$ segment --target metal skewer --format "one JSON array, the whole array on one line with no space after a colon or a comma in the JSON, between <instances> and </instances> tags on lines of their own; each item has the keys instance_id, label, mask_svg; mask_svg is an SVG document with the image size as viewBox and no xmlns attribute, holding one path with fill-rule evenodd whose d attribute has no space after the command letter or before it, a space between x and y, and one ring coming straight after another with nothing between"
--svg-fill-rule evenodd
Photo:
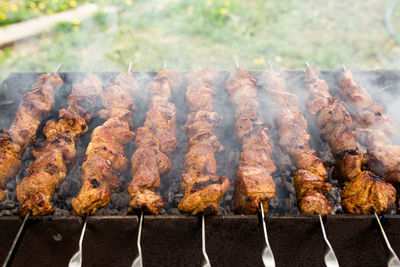
<instances>
[{"instance_id":1,"label":"metal skewer","mask_svg":"<svg viewBox=\"0 0 400 267\"><path fill-rule=\"evenodd\" d=\"M325 242L327 246L324 256L324 261L326 266L329 267L339 267L339 264L335 254L331 245L327 237L321 214L320 216L319 214L319 218L322 231Z\"/></svg>"},{"instance_id":2,"label":"metal skewer","mask_svg":"<svg viewBox=\"0 0 400 267\"><path fill-rule=\"evenodd\" d=\"M57 67L56 71L54 72L58 73L61 69L63 67L63 63L60 63Z\"/></svg>"},{"instance_id":3,"label":"metal skewer","mask_svg":"<svg viewBox=\"0 0 400 267\"><path fill-rule=\"evenodd\" d=\"M387 266L390 267L399 267L400 265L400 261L398 257L391 246L391 245L387 237L383 227L381 223L380 219L376 212L374 210L374 214L377 221L382 235L385 241L386 247L389 253L389 255L387 261Z\"/></svg>"},{"instance_id":4,"label":"metal skewer","mask_svg":"<svg viewBox=\"0 0 400 267\"><path fill-rule=\"evenodd\" d=\"M86 219L87 217L86 214L83 220L84 221L79 241L79 248L77 252L71 257L68 267L80 267L82 266L83 256L82 258L83 251L83 247L82 247L84 235L85 235L86 227L87 223ZM95 63L93 63L88 74L88 76L92 75L95 65Z\"/></svg>"},{"instance_id":5,"label":"metal skewer","mask_svg":"<svg viewBox=\"0 0 400 267\"><path fill-rule=\"evenodd\" d=\"M7 267L9 264L12 257L15 252L16 247L25 228L26 223L31 214L31 210L29 210L27 214L26 214L20 227L15 237L7 255L6 258L3 263L2 267ZM60 63L57 67L55 73L58 73L61 69L63 67L63 63Z\"/></svg>"},{"instance_id":6,"label":"metal skewer","mask_svg":"<svg viewBox=\"0 0 400 267\"><path fill-rule=\"evenodd\" d=\"M132 267L141 267L143 266L143 262L141 246L141 240L142 226L144 217L144 213L142 210L139 219L139 224L137 240L138 255L134 260L131 266Z\"/></svg>"},{"instance_id":7,"label":"metal skewer","mask_svg":"<svg viewBox=\"0 0 400 267\"><path fill-rule=\"evenodd\" d=\"M205 217L203 213L202 216L202 251L204 258L203 262L202 267L211 267L211 266L208 255L207 256L206 248L205 225Z\"/></svg>"},{"instance_id":8,"label":"metal skewer","mask_svg":"<svg viewBox=\"0 0 400 267\"><path fill-rule=\"evenodd\" d=\"M265 267L275 267L275 262L272 250L269 243L266 225L265 222L264 211L262 202L260 200L260 209L259 218L262 229L263 235L263 239L264 247L262 253L262 259Z\"/></svg>"},{"instance_id":9,"label":"metal skewer","mask_svg":"<svg viewBox=\"0 0 400 267\"><path fill-rule=\"evenodd\" d=\"M128 73L130 73L133 65L133 63L134 62L130 61L128 69Z\"/></svg>"},{"instance_id":10,"label":"metal skewer","mask_svg":"<svg viewBox=\"0 0 400 267\"><path fill-rule=\"evenodd\" d=\"M331 267L339 267L339 264L337 258L333 249L327 237L325 228L322 217L319 213L319 219L322 231L326 246L326 250L324 256L324 261L326 266ZM305 63L305 64L307 68L310 66L307 60Z\"/></svg>"},{"instance_id":11,"label":"metal skewer","mask_svg":"<svg viewBox=\"0 0 400 267\"><path fill-rule=\"evenodd\" d=\"M82 247L84 235L85 234L87 222L86 221L86 216L84 219L84 223L82 229L79 241L79 249L72 257L69 262L68 267L81 267L82 265L82 253L83 247Z\"/></svg>"},{"instance_id":12,"label":"metal skewer","mask_svg":"<svg viewBox=\"0 0 400 267\"><path fill-rule=\"evenodd\" d=\"M5 260L2 266L5 267L9 266L10 260L15 252L15 249L20 239L20 237L22 233L25 228L26 223L31 213L31 211L29 211L25 216L21 225L16 235L12 244Z\"/></svg>"},{"instance_id":13,"label":"metal skewer","mask_svg":"<svg viewBox=\"0 0 400 267\"><path fill-rule=\"evenodd\" d=\"M95 65L95 63L92 63L90 70L88 74L88 76L92 75Z\"/></svg>"},{"instance_id":14,"label":"metal skewer","mask_svg":"<svg viewBox=\"0 0 400 267\"><path fill-rule=\"evenodd\" d=\"M142 209L139 219L139 224L137 240L137 244L138 254L137 256L134 260L131 266L132 267L141 267L143 266L143 262L141 246L141 238L142 228L144 217L144 213ZM132 60L129 65L128 72L129 73L131 72L132 66ZM165 60L164 65L164 70L166 67L167 63Z\"/></svg>"}]
</instances>

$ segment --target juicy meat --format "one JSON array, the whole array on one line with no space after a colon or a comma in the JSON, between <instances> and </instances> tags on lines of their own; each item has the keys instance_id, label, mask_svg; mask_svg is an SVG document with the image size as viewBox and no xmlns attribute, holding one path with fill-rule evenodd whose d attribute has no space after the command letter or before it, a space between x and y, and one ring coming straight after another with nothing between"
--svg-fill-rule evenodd
<instances>
[{"instance_id":1,"label":"juicy meat","mask_svg":"<svg viewBox=\"0 0 400 267\"><path fill-rule=\"evenodd\" d=\"M120 191L121 185L118 176L126 171L129 165L127 157L125 156L124 145L132 143L135 135L132 129L132 116L131 112L136 109L135 104L134 95L138 90L138 85L131 73L121 73L116 78L114 82L108 87L102 91L101 96L103 105L106 109L99 112L103 114L108 114L107 119L103 124L95 128L91 135L91 139L86 151L86 160L82 166L82 186L77 197L71 200L74 214L81 216L88 214L94 214L100 209L109 204L112 193ZM128 114L122 117L115 114ZM119 112L114 113L115 109Z\"/></svg>"},{"instance_id":2,"label":"juicy meat","mask_svg":"<svg viewBox=\"0 0 400 267\"><path fill-rule=\"evenodd\" d=\"M19 160L21 156L21 147L16 143L12 139L9 133L5 130L1 130L0 135L0 188L5 188L7 181L16 175L16 174L19 169L21 164Z\"/></svg>"},{"instance_id":3,"label":"juicy meat","mask_svg":"<svg viewBox=\"0 0 400 267\"><path fill-rule=\"evenodd\" d=\"M187 213L193 215L201 213L208 215L218 214L219 207L218 206L221 199L224 194L228 189L230 185L229 179L225 177L212 174L207 174L203 173L195 176L195 178L186 173L182 175L183 183L182 187L184 188L185 192L184 196L179 203L178 208L181 212Z\"/></svg>"},{"instance_id":4,"label":"juicy meat","mask_svg":"<svg viewBox=\"0 0 400 267\"><path fill-rule=\"evenodd\" d=\"M55 190L59 187L66 177L67 171L67 165L74 160L76 154L75 147L75 141L88 130L87 124L92 116L91 111L95 109L96 103L96 98L101 91L102 85L98 77L92 75L86 78L81 84L73 86L71 93L68 98L69 105L67 110L60 110L58 122L52 121L48 121L43 129L46 139L45 144L35 143L34 145L33 154L36 158L29 168L30 175L22 179L16 188L17 198L21 205L19 211L20 215L24 215L31 210L33 215L47 215L53 212L51 201ZM84 113L84 110L90 110L90 113ZM89 95L84 95L86 91ZM91 104L95 106L88 106ZM85 101L82 100L89 99Z\"/></svg>"},{"instance_id":5,"label":"juicy meat","mask_svg":"<svg viewBox=\"0 0 400 267\"><path fill-rule=\"evenodd\" d=\"M131 159L132 169L132 180L127 187L131 199L128 212L138 212L142 211L147 214L158 214L162 209L165 203L162 198L156 191L160 185L160 176L170 170L171 164L167 155L174 152L177 146L176 139L176 110L175 105L168 101L172 94L171 89L179 87L182 82L182 76L178 71L168 70L163 70L156 75L146 88L147 101L149 108L146 114L146 119L143 126L138 129L135 144L137 148Z\"/></svg>"},{"instance_id":6,"label":"juicy meat","mask_svg":"<svg viewBox=\"0 0 400 267\"><path fill-rule=\"evenodd\" d=\"M395 190L393 186L389 184L379 180L379 178L371 173L362 171L363 154L359 149L354 136L350 129L353 125L352 119L344 107L335 99L329 94L327 83L319 78L320 68L316 67L308 67L306 71L306 82L309 93L309 97L308 108L313 118L321 129L322 137L329 144L332 154L335 158L337 164L332 175L341 181L345 181L345 185L342 191L342 201L343 207L348 213L361 214L368 214L375 210L378 213L385 213L395 203ZM367 101L369 98L360 98L359 101Z\"/></svg>"},{"instance_id":7,"label":"juicy meat","mask_svg":"<svg viewBox=\"0 0 400 267\"><path fill-rule=\"evenodd\" d=\"M328 142L332 154L336 160L335 174L336 178L342 181L351 179L361 171L361 165L363 156L361 152L358 148L356 140L350 130L352 123L351 117L342 105L334 98L329 94L327 82L319 78L320 72L320 68L316 67L308 67L306 71L306 86L309 93L309 97L307 107L313 119L321 129L321 136L323 140ZM351 158L351 163L346 160L347 156ZM318 102L320 105L313 105ZM345 158L344 161L340 159Z\"/></svg>"},{"instance_id":8,"label":"juicy meat","mask_svg":"<svg viewBox=\"0 0 400 267\"><path fill-rule=\"evenodd\" d=\"M260 203L262 203L265 212L269 211L268 210L268 204L269 200L275 197L275 185L270 174L264 169L259 167L245 166L239 166L236 176L235 191L232 202L232 209L235 213L242 214L254 214L260 211Z\"/></svg>"},{"instance_id":9,"label":"juicy meat","mask_svg":"<svg viewBox=\"0 0 400 267\"><path fill-rule=\"evenodd\" d=\"M351 115L354 122L356 140L367 148L367 155L366 160L368 169L383 177L388 182L395 184L400 184L400 146L394 144L390 141L390 137L396 133L397 127L392 118L384 113L382 107L373 101L367 90L356 83L351 72L348 69L343 75L340 84L339 91L342 98Z\"/></svg>"},{"instance_id":10,"label":"juicy meat","mask_svg":"<svg viewBox=\"0 0 400 267\"><path fill-rule=\"evenodd\" d=\"M186 94L189 110L187 121L184 128L186 129L189 141L188 146L188 151L185 156L184 163L185 172L182 176L182 182L181 186L184 191L184 195L177 208L182 212L194 215L200 213L208 215L219 213L219 203L224 194L230 186L229 179L225 177L216 175L217 169L214 153L223 150L223 146L219 142L217 138L213 133L223 118L220 114L213 112L213 106L215 91L214 85L218 72L216 69L203 69L186 75L188 82Z\"/></svg>"},{"instance_id":11,"label":"juicy meat","mask_svg":"<svg viewBox=\"0 0 400 267\"><path fill-rule=\"evenodd\" d=\"M375 181L376 176L369 172L364 171L352 180L345 183L342 193L343 205L348 213L357 214L368 214L375 211L379 214L386 213L393 205L396 199L396 191L393 186L382 181Z\"/></svg>"},{"instance_id":12,"label":"juicy meat","mask_svg":"<svg viewBox=\"0 0 400 267\"><path fill-rule=\"evenodd\" d=\"M55 179L52 175L45 171L38 171L24 178L21 182L17 187L16 192L17 198L20 204L19 211L22 217L30 210L34 216L42 216L47 215L53 212L52 204L50 203L56 188L56 183Z\"/></svg>"},{"instance_id":13,"label":"juicy meat","mask_svg":"<svg viewBox=\"0 0 400 267\"><path fill-rule=\"evenodd\" d=\"M242 150L240 155L239 166L236 176L235 191L233 197L231 208L235 213L244 214L253 214L260 211L260 203L262 203L263 209L267 213L269 200L275 196L275 185L272 179L271 174L277 169L271 158L271 149L269 143L268 130L263 124L263 120L258 116L257 111L259 104L257 96L256 80L251 76L249 72L243 69L238 68L230 74L225 86L230 98L236 109L236 133L238 140L242 145Z\"/></svg>"},{"instance_id":14,"label":"juicy meat","mask_svg":"<svg viewBox=\"0 0 400 267\"><path fill-rule=\"evenodd\" d=\"M22 101L17 111L14 119L8 131L4 130L0 130L0 202L6 198L5 194L1 189L5 188L7 182L15 176L21 165L19 160L26 149L35 139L37 130L42 120L50 114L54 104L54 91L58 89L62 86L63 82L57 73L48 73L40 76L32 87L31 91L25 93Z\"/></svg>"},{"instance_id":15,"label":"juicy meat","mask_svg":"<svg viewBox=\"0 0 400 267\"><path fill-rule=\"evenodd\" d=\"M73 84L72 89L67 101L68 105L68 111L84 119L88 123L91 119L95 112L97 107L97 99L101 93L102 89L102 82L96 75L92 75L85 78L83 82L79 84Z\"/></svg>"},{"instance_id":16,"label":"juicy meat","mask_svg":"<svg viewBox=\"0 0 400 267\"><path fill-rule=\"evenodd\" d=\"M267 89L268 95L272 100L275 106L275 122L279 135L279 146L288 153L297 170L294 177L294 185L296 192L298 205L299 209L302 214L315 214L326 215L332 213L332 205L325 197L329 192L331 185L325 181L328 177L328 172L322 161L317 156L315 151L311 149L308 143L310 137L307 132L308 125L302 113L299 108L297 97L293 94L286 91L286 86L284 78L281 74L274 72L267 72L264 78L264 87Z\"/></svg>"},{"instance_id":17,"label":"juicy meat","mask_svg":"<svg viewBox=\"0 0 400 267\"><path fill-rule=\"evenodd\" d=\"M311 191L301 199L298 203L299 209L300 209L302 214L310 215L313 214L327 215L332 213L332 204L326 199L325 195L319 192L313 191Z\"/></svg>"}]
</instances>

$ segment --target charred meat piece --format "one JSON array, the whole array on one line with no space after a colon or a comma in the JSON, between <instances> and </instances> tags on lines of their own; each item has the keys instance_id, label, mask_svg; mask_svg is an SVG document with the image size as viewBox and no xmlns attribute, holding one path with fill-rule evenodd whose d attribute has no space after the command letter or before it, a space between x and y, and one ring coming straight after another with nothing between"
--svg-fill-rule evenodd
<instances>
[{"instance_id":1,"label":"charred meat piece","mask_svg":"<svg viewBox=\"0 0 400 267\"><path fill-rule=\"evenodd\" d=\"M131 73L121 73L116 78L113 83L101 92L102 105L107 109L99 111L102 115L107 114L107 120L101 125L95 128L91 135L91 139L86 150L86 160L82 166L82 186L77 197L71 200L74 214L81 216L88 214L94 214L103 207L109 204L112 193L120 191L121 185L118 176L126 171L129 165L124 149L124 145L133 142L134 136L132 125L132 116L131 111L136 110L134 95L138 90L138 84ZM118 116L118 114L126 114L126 116Z\"/></svg>"},{"instance_id":2,"label":"charred meat piece","mask_svg":"<svg viewBox=\"0 0 400 267\"><path fill-rule=\"evenodd\" d=\"M1 189L5 188L7 182L15 176L21 165L19 161L28 146L34 142L37 130L41 121L49 115L54 105L54 91L59 89L64 83L57 73L50 73L39 76L31 90L25 93L22 101L18 108L14 119L8 131L4 130L0 131L0 194L1 192L0 202L5 199L5 193Z\"/></svg>"},{"instance_id":3,"label":"charred meat piece","mask_svg":"<svg viewBox=\"0 0 400 267\"><path fill-rule=\"evenodd\" d=\"M242 214L254 214L260 211L260 203L262 203L264 211L268 212L268 201L275 196L275 185L272 179L271 175L276 169L274 162L271 159L271 149L269 144L268 129L264 126L263 121L258 115L257 110L259 106L258 94L256 86L256 80L251 76L249 72L243 69L237 68L230 75L225 85L228 94L236 109L236 133L238 141L242 144L242 150L240 155L239 166L236 177L235 190L233 197L231 208L235 213Z\"/></svg>"},{"instance_id":4,"label":"charred meat piece","mask_svg":"<svg viewBox=\"0 0 400 267\"><path fill-rule=\"evenodd\" d=\"M67 171L67 165L74 160L76 154L75 147L75 142L79 137L87 132L87 126L93 114L92 111L96 109L96 99L102 89L102 84L98 77L93 75L88 77L80 84L74 85L68 99L69 106L67 110L60 110L58 122L52 121L48 121L43 131L47 139L44 144L34 143L33 154L36 158L29 168L30 175L22 179L16 189L17 196L20 206L19 212L22 216L31 211L33 216L40 215L47 215L53 212L51 201L55 190L59 187L66 177Z\"/></svg>"},{"instance_id":5,"label":"charred meat piece","mask_svg":"<svg viewBox=\"0 0 400 267\"><path fill-rule=\"evenodd\" d=\"M132 181L128 185L128 192L131 198L128 212L143 212L147 214L158 214L163 208L165 203L161 196L155 192L160 187L160 176L170 170L171 164L167 155L176 151L176 109L174 104L168 101L172 94L172 89L179 87L182 82L182 77L180 72L172 70L162 70L153 79L146 88L147 101L149 108L146 114L146 119L143 126L138 129L135 142L136 150L131 159L132 169Z\"/></svg>"},{"instance_id":6,"label":"charred meat piece","mask_svg":"<svg viewBox=\"0 0 400 267\"><path fill-rule=\"evenodd\" d=\"M357 214L368 214L375 211L379 214L386 213L393 205L396 199L396 191L393 186L382 181L375 181L376 176L369 172L364 171L352 180L346 182L342 192L343 205L348 213Z\"/></svg>"},{"instance_id":7,"label":"charred meat piece","mask_svg":"<svg viewBox=\"0 0 400 267\"><path fill-rule=\"evenodd\" d=\"M187 121L184 128L186 129L189 140L188 151L185 156L184 163L185 172L182 176L182 182L181 186L184 191L184 195L179 204L178 208L181 212L193 215L200 213L208 215L219 213L219 203L224 194L228 189L230 185L229 179L225 177L216 175L217 169L214 153L223 150L223 146L219 142L217 138L213 133L223 118L220 114L213 112L213 106L215 91L214 85L218 72L216 69L203 69L203 70L192 72L186 75L188 82L186 94L189 110Z\"/></svg>"},{"instance_id":8,"label":"charred meat piece","mask_svg":"<svg viewBox=\"0 0 400 267\"><path fill-rule=\"evenodd\" d=\"M335 99L329 94L327 83L323 80L319 78L320 74L320 69L315 66L306 68L306 84L309 94L309 99L307 107L311 115L317 124L321 129L322 139L328 142L332 154L335 158L337 164L332 175L340 181L345 181L345 185L342 191L342 202L344 210L349 213L360 214L368 214L374 211L378 213L385 213L394 204L396 195L394 187L389 184L379 180L379 178L371 173L362 171L363 154L359 149L354 136L350 129L353 125L352 119L346 109ZM369 101L368 98L363 98L355 97L361 101Z\"/></svg>"}]
</instances>

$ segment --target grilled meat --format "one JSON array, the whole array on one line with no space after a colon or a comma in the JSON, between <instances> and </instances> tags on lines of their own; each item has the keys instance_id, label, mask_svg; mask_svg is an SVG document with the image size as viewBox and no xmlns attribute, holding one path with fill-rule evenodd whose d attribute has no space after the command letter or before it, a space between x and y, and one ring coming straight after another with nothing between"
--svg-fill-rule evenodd
<instances>
[{"instance_id":1,"label":"grilled meat","mask_svg":"<svg viewBox=\"0 0 400 267\"><path fill-rule=\"evenodd\" d=\"M310 137L307 132L307 123L302 113L299 108L297 98L294 94L287 92L284 77L278 73L274 72L267 72L264 79L265 86L268 91L269 96L275 104L275 122L279 135L279 144L289 155L297 170L294 177L294 184L296 192L299 210L303 214L315 214L326 215L332 213L332 205L325 197L330 190L331 185L325 181L328 177L328 172L321 159L318 158L315 150L311 149L308 143Z\"/></svg>"},{"instance_id":2,"label":"grilled meat","mask_svg":"<svg viewBox=\"0 0 400 267\"><path fill-rule=\"evenodd\" d=\"M242 151L240 154L239 166L236 177L235 191L233 197L231 208L235 213L244 214L253 214L260 211L260 202L262 203L264 211L268 211L268 201L275 196L275 185L272 179L271 175L276 169L275 165L271 159L271 151L267 131L269 130L264 126L263 121L258 115L257 110L259 106L259 102L257 96L256 80L251 76L249 72L243 69L238 68L230 74L225 86L231 100L235 104L236 110L236 133L238 140L242 145Z\"/></svg>"},{"instance_id":3,"label":"grilled meat","mask_svg":"<svg viewBox=\"0 0 400 267\"><path fill-rule=\"evenodd\" d=\"M57 73L48 73L40 76L32 87L32 90L24 94L24 97L16 113L15 118L8 131L2 129L0 133L0 202L5 200L6 196L4 192L1 189L5 188L7 182L15 176L21 165L19 161L28 146L34 141L39 125L44 118L50 114L54 104L54 90L58 89L62 86L63 82Z\"/></svg>"},{"instance_id":4,"label":"grilled meat","mask_svg":"<svg viewBox=\"0 0 400 267\"><path fill-rule=\"evenodd\" d=\"M158 214L162 209L165 203L161 196L155 192L160 185L160 176L169 171L171 167L168 155L176 150L176 106L168 101L171 96L171 89L181 86L182 78L179 72L171 70L162 70L153 79L146 88L147 101L149 105L149 109L146 114L146 120L143 126L138 128L135 143L137 149L132 156L131 160L132 166L132 180L128 187L128 192L131 198L129 212L143 212L151 214Z\"/></svg>"},{"instance_id":5,"label":"grilled meat","mask_svg":"<svg viewBox=\"0 0 400 267\"><path fill-rule=\"evenodd\" d=\"M334 98L329 94L327 82L319 78L320 74L320 69L315 66L306 68L306 86L309 93L309 99L307 107L316 124L321 128L321 136L323 140L328 142L332 154L337 162L333 174L340 181L345 181L345 185L342 190L342 203L344 208L348 213L365 214L375 211L378 213L384 213L395 203L395 190L393 186L378 180L375 176L368 172L362 171L361 167L363 158L363 154L359 149L356 141L350 129L352 125L352 121L351 117L345 108Z\"/></svg>"},{"instance_id":6,"label":"grilled meat","mask_svg":"<svg viewBox=\"0 0 400 267\"><path fill-rule=\"evenodd\" d=\"M88 214L94 214L101 208L109 204L112 193L120 191L121 185L118 176L126 171L129 165L128 160L124 152L124 145L132 142L134 138L134 134L132 124L132 116L131 112L136 110L134 95L139 89L137 82L134 78L131 73L121 73L116 78L113 83L106 88L101 93L102 104L106 108L99 111L99 115L108 120L101 125L95 128L91 136L91 140L86 151L86 160L82 166L82 187L77 197L71 200L74 214L81 216ZM119 114L124 114L124 116L119 116Z\"/></svg>"},{"instance_id":7,"label":"grilled meat","mask_svg":"<svg viewBox=\"0 0 400 267\"><path fill-rule=\"evenodd\" d=\"M73 85L72 91L68 98L68 106L67 110L60 110L58 122L52 121L48 121L43 131L47 139L44 144L35 143L33 153L36 158L29 169L30 175L24 178L16 188L16 192L20 207L19 211L22 216L31 211L33 216L40 215L46 215L53 212L51 201L55 190L59 187L66 177L67 169L66 165L70 163L74 159L76 154L75 147L75 141L82 135L86 133L88 129L87 125L93 116L97 104L96 100L100 93L102 88L102 83L97 76L91 75L86 78L82 83Z\"/></svg>"},{"instance_id":8,"label":"grilled meat","mask_svg":"<svg viewBox=\"0 0 400 267\"><path fill-rule=\"evenodd\" d=\"M177 208L182 212L194 215L198 213L209 214L218 214L220 200L229 187L230 183L228 178L216 175L217 168L214 153L222 150L223 146L219 143L217 138L213 133L219 123L223 118L219 113L212 112L215 90L214 84L218 73L217 69L205 69L198 71L189 73L186 77L189 83L186 94L189 109L189 113L185 128L187 130L189 141L187 154L185 155L184 164L185 172L182 176L182 184L181 186L184 191L184 195Z\"/></svg>"},{"instance_id":9,"label":"grilled meat","mask_svg":"<svg viewBox=\"0 0 400 267\"><path fill-rule=\"evenodd\" d=\"M373 101L367 90L356 83L351 72L348 69L343 75L340 84L339 91L346 107L349 111L354 122L355 134L358 142L367 148L367 153L366 162L369 169L384 178L388 182L395 184L400 184L400 146L392 144L389 137L396 133L397 127L395 123L391 117L383 113L382 107Z\"/></svg>"}]
</instances>

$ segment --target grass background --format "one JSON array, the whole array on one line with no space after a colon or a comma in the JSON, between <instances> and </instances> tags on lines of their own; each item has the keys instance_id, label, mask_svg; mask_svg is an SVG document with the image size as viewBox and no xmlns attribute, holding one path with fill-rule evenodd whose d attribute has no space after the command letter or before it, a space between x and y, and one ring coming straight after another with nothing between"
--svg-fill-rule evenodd
<instances>
[{"instance_id":1,"label":"grass background","mask_svg":"<svg viewBox=\"0 0 400 267\"><path fill-rule=\"evenodd\" d=\"M20 42L13 46L0 50L0 82L10 73L17 71L50 71L55 69L59 62L64 62L63 71L88 71L92 63L96 62L96 71L126 71L129 61L134 60L134 69L147 70L160 70L166 60L169 68L188 69L210 66L216 66L222 69L233 69L232 55L239 55L240 65L248 69L262 69L267 67L267 60L271 60L274 67L279 70L304 68L304 61L317 64L325 69L340 68L342 64L354 69L399 69L400 57L400 47L388 34L384 25L385 10L393 2L384 0L344 1L325 1L321 0L307 1L272 1L252 0L244 1L232 0L228 1L210 0L187 1L177 0L116 1L104 0L95 2L103 9L91 19L59 24L51 31ZM393 25L400 30L400 9L393 14ZM110 12L110 7L117 7L117 12Z\"/></svg>"}]
</instances>

